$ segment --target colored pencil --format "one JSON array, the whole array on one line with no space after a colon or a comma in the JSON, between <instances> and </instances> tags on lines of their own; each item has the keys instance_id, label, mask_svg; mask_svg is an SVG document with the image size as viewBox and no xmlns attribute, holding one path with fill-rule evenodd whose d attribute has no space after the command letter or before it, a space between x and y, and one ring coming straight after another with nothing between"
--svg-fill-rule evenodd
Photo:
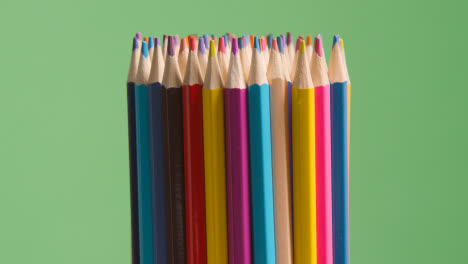
<instances>
[{"instance_id":1,"label":"colored pencil","mask_svg":"<svg viewBox=\"0 0 468 264\"><path fill-rule=\"evenodd\" d=\"M203 117L202 94L203 79L198 60L195 38L190 38L188 59L182 88L182 92L184 145L185 199L186 225L187 257L187 264L206 264L206 237L205 204L204 166L203 130Z\"/></svg>"},{"instance_id":2,"label":"colored pencil","mask_svg":"<svg viewBox=\"0 0 468 264\"><path fill-rule=\"evenodd\" d=\"M152 189L150 141L149 130L148 85L147 87L151 64L149 59L147 42L143 41L136 80L135 93L136 125L137 158L138 182L139 221L140 253L140 264L149 264L154 262L153 223Z\"/></svg>"},{"instance_id":3,"label":"colored pencil","mask_svg":"<svg viewBox=\"0 0 468 264\"><path fill-rule=\"evenodd\" d=\"M141 51L139 46L137 37L134 37L129 71L127 79L127 102L128 124L129 155L130 185L131 216L131 237L132 259L132 264L139 264L139 240L138 207L138 191L137 168L136 132L135 107L135 90L136 74L138 67Z\"/></svg>"},{"instance_id":4,"label":"colored pencil","mask_svg":"<svg viewBox=\"0 0 468 264\"><path fill-rule=\"evenodd\" d=\"M225 91L225 112L226 154L227 198L228 212L229 264L251 264L250 200L249 187L248 123L247 118L247 94L246 83L243 77L242 68L237 43L237 39L233 39L232 53L229 68Z\"/></svg>"},{"instance_id":5,"label":"colored pencil","mask_svg":"<svg viewBox=\"0 0 468 264\"><path fill-rule=\"evenodd\" d=\"M203 90L203 118L204 142L205 188L207 251L207 264L228 264L227 222L226 195L226 180L224 122L224 84L217 60L216 51L214 40L210 40L209 55L207 70Z\"/></svg>"},{"instance_id":6,"label":"colored pencil","mask_svg":"<svg viewBox=\"0 0 468 264\"><path fill-rule=\"evenodd\" d=\"M182 81L175 51L174 37L168 36L168 52L166 57L164 74L162 84L162 115L165 171L167 228L168 256L168 263L179 264L186 264L186 246L185 223L185 201L184 166L183 126L182 93Z\"/></svg>"},{"instance_id":7,"label":"colored pencil","mask_svg":"<svg viewBox=\"0 0 468 264\"><path fill-rule=\"evenodd\" d=\"M162 82L164 70L164 60L160 42L160 38L154 38L155 47L149 80L148 92L149 96L149 115L150 131L151 153L152 176L153 186L152 184L153 204L154 226L154 253L155 263L167 263L167 247L166 200L164 166L164 151L163 140L162 117Z\"/></svg>"},{"instance_id":8,"label":"colored pencil","mask_svg":"<svg viewBox=\"0 0 468 264\"><path fill-rule=\"evenodd\" d=\"M286 43L285 36L284 35L280 35L279 37L281 40L282 41L277 41L278 46L280 49L280 43L282 47L280 50L280 53L282 53L282 60L286 67L285 70L289 75L289 79L291 79L291 77L290 73L291 69L289 59L288 51Z\"/></svg>"},{"instance_id":9,"label":"colored pencil","mask_svg":"<svg viewBox=\"0 0 468 264\"><path fill-rule=\"evenodd\" d=\"M165 61L167 52L168 39L168 35L163 35L163 42L162 51L164 59Z\"/></svg>"},{"instance_id":10,"label":"colored pencil","mask_svg":"<svg viewBox=\"0 0 468 264\"><path fill-rule=\"evenodd\" d=\"M174 40L175 50L175 56L177 57L179 55L180 49L180 44L181 46L180 42L181 42L178 35L177 34L173 36ZM182 75L185 72L181 72Z\"/></svg>"},{"instance_id":11,"label":"colored pencil","mask_svg":"<svg viewBox=\"0 0 468 264\"><path fill-rule=\"evenodd\" d=\"M315 177L315 122L314 91L305 49L305 42L302 40L298 51L297 70L295 74L292 90L293 156L293 161L294 175L293 179L294 227L294 263L307 263L316 264L316 210Z\"/></svg>"},{"instance_id":12,"label":"colored pencil","mask_svg":"<svg viewBox=\"0 0 468 264\"><path fill-rule=\"evenodd\" d=\"M269 35L268 33L267 40L268 49L271 50L272 46L272 42L274 37L273 34L270 33Z\"/></svg>"},{"instance_id":13,"label":"colored pencil","mask_svg":"<svg viewBox=\"0 0 468 264\"><path fill-rule=\"evenodd\" d=\"M343 63L345 68L347 79L348 85L348 89L347 104L348 102L347 113L348 123L347 127L348 141L347 147L348 151L348 177L349 175L349 158L350 138L350 120L351 100L351 84L347 67L345 55L343 40L344 39L340 38L340 44L342 52Z\"/></svg>"},{"instance_id":14,"label":"colored pencil","mask_svg":"<svg viewBox=\"0 0 468 264\"><path fill-rule=\"evenodd\" d=\"M267 42L266 38L262 37L264 38L261 38L262 42L261 40L261 54L263 55L264 59L265 66L266 65L268 65L269 59L269 51L267 46Z\"/></svg>"},{"instance_id":15,"label":"colored pencil","mask_svg":"<svg viewBox=\"0 0 468 264\"><path fill-rule=\"evenodd\" d=\"M283 62L280 51L278 47L277 39L272 39L272 43L267 73L268 80L270 85L270 92L271 132L272 160L274 191L276 250L276 258L278 263L287 264L292 264L292 243L291 194L290 153L290 135L289 124L290 122L288 92L288 82L289 76L284 70Z\"/></svg>"},{"instance_id":16,"label":"colored pencil","mask_svg":"<svg viewBox=\"0 0 468 264\"><path fill-rule=\"evenodd\" d=\"M309 33L306 37L306 49L308 57L308 61L311 61L312 57L313 47L312 38L310 34Z\"/></svg>"},{"instance_id":17,"label":"colored pencil","mask_svg":"<svg viewBox=\"0 0 468 264\"><path fill-rule=\"evenodd\" d=\"M294 78L297 65L298 56L298 52L300 44L300 43L303 39L300 35L296 41L295 49L294 52L295 52L293 62L291 69L291 78ZM307 58L308 63L310 61L308 57ZM307 52L306 50L306 54L307 56Z\"/></svg>"},{"instance_id":18,"label":"colored pencil","mask_svg":"<svg viewBox=\"0 0 468 264\"><path fill-rule=\"evenodd\" d=\"M185 73L188 57L189 51L188 47L187 38L185 38L185 37L181 39L180 49L179 50L178 61L180 72L183 78Z\"/></svg>"},{"instance_id":19,"label":"colored pencil","mask_svg":"<svg viewBox=\"0 0 468 264\"><path fill-rule=\"evenodd\" d=\"M138 45L141 49L142 43L142 41L141 34L142 33L138 32L137 31L136 36L138 43ZM141 50L140 51L141 53Z\"/></svg>"},{"instance_id":20,"label":"colored pencil","mask_svg":"<svg viewBox=\"0 0 468 264\"><path fill-rule=\"evenodd\" d=\"M224 37L219 37L218 47L218 51L217 55L220 69L223 77L223 80L226 80L227 76L228 65L229 61L227 61L227 59L224 42Z\"/></svg>"},{"instance_id":21,"label":"colored pencil","mask_svg":"<svg viewBox=\"0 0 468 264\"><path fill-rule=\"evenodd\" d=\"M317 264L333 264L332 231L332 215L331 172L331 136L330 113L330 87L327 72L326 60L324 56L323 47L321 38L317 36L314 41L314 48L310 67L312 79L315 86L315 122L316 148L316 179L317 241Z\"/></svg>"},{"instance_id":22,"label":"colored pencil","mask_svg":"<svg viewBox=\"0 0 468 264\"><path fill-rule=\"evenodd\" d=\"M288 120L289 142L289 157L290 171L290 175L291 181L290 182L291 190L292 194L293 181L292 183L293 175L293 158L292 153L293 155L292 148L292 84L289 73L287 59L285 53L284 44L283 46L284 40L279 36L277 39L278 50L279 50L283 65L283 70L285 74L285 78L287 82L287 89L288 111ZM293 207L292 196L291 199L291 211L293 211Z\"/></svg>"},{"instance_id":23,"label":"colored pencil","mask_svg":"<svg viewBox=\"0 0 468 264\"><path fill-rule=\"evenodd\" d=\"M201 70L202 76L202 78L204 78L206 74L207 63L208 59L208 54L206 51L203 37L200 37L199 39L198 52L198 58Z\"/></svg>"},{"instance_id":24,"label":"colored pencil","mask_svg":"<svg viewBox=\"0 0 468 264\"><path fill-rule=\"evenodd\" d=\"M291 34L291 32L287 32L286 40L286 44L285 48L287 49L287 53L289 57L288 57L290 64L290 66L288 67L292 68L293 64L294 57L295 55L294 44L294 40Z\"/></svg>"},{"instance_id":25,"label":"colored pencil","mask_svg":"<svg viewBox=\"0 0 468 264\"><path fill-rule=\"evenodd\" d=\"M267 74L270 86L270 93L271 131L272 153L272 161L274 192L275 220L275 230L276 240L275 238L277 262L283 264L292 264L292 232L291 205L290 158L289 151L290 153L290 135L289 126L290 118L288 110L288 83L286 77L287 73L285 71L276 39L272 39L272 43Z\"/></svg>"},{"instance_id":26,"label":"colored pencil","mask_svg":"<svg viewBox=\"0 0 468 264\"><path fill-rule=\"evenodd\" d=\"M154 39L153 37L149 37L148 40L148 48L149 58L151 62L153 60L154 50Z\"/></svg>"},{"instance_id":27,"label":"colored pencil","mask_svg":"<svg viewBox=\"0 0 468 264\"><path fill-rule=\"evenodd\" d=\"M249 79L248 78L249 73L250 69L250 61L247 50L246 49L244 45L244 37L238 39L238 46L241 60L244 77L245 80Z\"/></svg>"},{"instance_id":28,"label":"colored pencil","mask_svg":"<svg viewBox=\"0 0 468 264\"><path fill-rule=\"evenodd\" d=\"M209 42L210 42L209 38L210 38L209 36L205 34L206 35L203 35L204 42L205 48L205 50L208 50L209 48Z\"/></svg>"},{"instance_id":29,"label":"colored pencil","mask_svg":"<svg viewBox=\"0 0 468 264\"><path fill-rule=\"evenodd\" d=\"M349 263L349 229L348 178L348 151L347 146L348 142L347 129L348 124L347 115L347 104L348 100L347 95L348 88L346 71L338 35L336 35L333 41L333 45L330 59L329 72L331 87L331 145L332 149L331 153L332 179L333 236L333 259L334 263L345 264Z\"/></svg>"},{"instance_id":30,"label":"colored pencil","mask_svg":"<svg viewBox=\"0 0 468 264\"><path fill-rule=\"evenodd\" d=\"M254 47L248 82L248 104L249 132L250 180L252 219L252 250L254 263L276 263L275 254L275 239L272 172L271 147L270 112L270 103L269 86L266 74L265 57L262 55L258 37L254 37Z\"/></svg>"}]
</instances>

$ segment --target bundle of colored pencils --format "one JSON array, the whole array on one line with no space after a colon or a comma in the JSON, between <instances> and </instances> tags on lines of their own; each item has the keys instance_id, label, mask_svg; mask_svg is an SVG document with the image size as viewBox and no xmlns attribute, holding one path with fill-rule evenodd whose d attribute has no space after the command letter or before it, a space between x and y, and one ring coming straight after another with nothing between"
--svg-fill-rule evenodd
<instances>
[{"instance_id":1,"label":"bundle of colored pencils","mask_svg":"<svg viewBox=\"0 0 468 264\"><path fill-rule=\"evenodd\" d=\"M127 82L132 238L132 264L251 264L344 264L349 263L349 146L350 84L342 40L334 35L329 67L326 62L321 36L299 36L295 43L291 34L274 37L271 33L265 37L227 34L218 38L212 35L178 37L166 35L162 38L144 37L137 33L133 40L133 46Z\"/></svg>"}]
</instances>

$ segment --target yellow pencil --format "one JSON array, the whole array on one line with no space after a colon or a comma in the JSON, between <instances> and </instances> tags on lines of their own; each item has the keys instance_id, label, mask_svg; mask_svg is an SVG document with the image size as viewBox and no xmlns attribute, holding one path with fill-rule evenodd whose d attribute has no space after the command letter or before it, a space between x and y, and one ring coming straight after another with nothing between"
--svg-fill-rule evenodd
<instances>
[{"instance_id":1,"label":"yellow pencil","mask_svg":"<svg viewBox=\"0 0 468 264\"><path fill-rule=\"evenodd\" d=\"M228 264L228 259L226 194L225 157L224 120L224 83L217 59L214 40L210 40L209 55L204 85L202 90L203 104L203 123L204 145L205 185L206 221L207 257L207 264Z\"/></svg>"},{"instance_id":2,"label":"yellow pencil","mask_svg":"<svg viewBox=\"0 0 468 264\"><path fill-rule=\"evenodd\" d=\"M298 264L317 264L316 235L316 219L315 162L315 121L314 86L310 74L308 62L308 57L305 51L305 43L303 39L300 43L295 75L292 87L292 109L293 161L293 189L294 249L294 262Z\"/></svg>"}]
</instances>

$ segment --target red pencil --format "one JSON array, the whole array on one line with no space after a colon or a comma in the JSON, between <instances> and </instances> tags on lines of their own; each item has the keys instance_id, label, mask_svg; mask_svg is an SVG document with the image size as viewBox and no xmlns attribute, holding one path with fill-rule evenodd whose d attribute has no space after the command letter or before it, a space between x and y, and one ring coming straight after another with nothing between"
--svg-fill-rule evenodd
<instances>
[{"instance_id":1,"label":"red pencil","mask_svg":"<svg viewBox=\"0 0 468 264\"><path fill-rule=\"evenodd\" d=\"M187 264L206 264L206 234L205 211L204 165L203 121L202 90L203 80L198 59L195 38L189 38L189 53L184 80L182 88L183 92L183 116L184 138L185 182L185 199L186 221Z\"/></svg>"}]
</instances>

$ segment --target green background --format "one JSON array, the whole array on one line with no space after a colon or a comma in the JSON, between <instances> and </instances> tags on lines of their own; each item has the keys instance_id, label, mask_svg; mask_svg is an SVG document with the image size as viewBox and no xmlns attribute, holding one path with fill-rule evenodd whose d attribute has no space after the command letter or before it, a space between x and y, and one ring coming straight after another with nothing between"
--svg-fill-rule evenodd
<instances>
[{"instance_id":1,"label":"green background","mask_svg":"<svg viewBox=\"0 0 468 264\"><path fill-rule=\"evenodd\" d=\"M163 1L57 0L30 1L2 0L0 15L0 73L1 77L0 112L0 263L46 263L51 264L130 263L130 223L126 104L126 79L133 35L138 30L144 35L203 33L253 33L258 34L291 32L295 35L323 33L328 57L333 33L340 33L344 40L352 86L351 181L350 185L351 259L353 263L464 263L468 257L467 206L467 130L466 40L466 3L451 0L337 1Z\"/></svg>"}]
</instances>

